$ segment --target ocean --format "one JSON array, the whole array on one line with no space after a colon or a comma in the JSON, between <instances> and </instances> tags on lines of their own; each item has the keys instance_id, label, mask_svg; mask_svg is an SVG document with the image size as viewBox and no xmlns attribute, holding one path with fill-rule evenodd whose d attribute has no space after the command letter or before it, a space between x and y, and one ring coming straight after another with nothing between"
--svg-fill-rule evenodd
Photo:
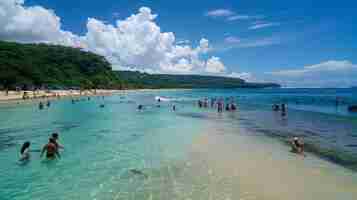
<instances>
[{"instance_id":1,"label":"ocean","mask_svg":"<svg viewBox=\"0 0 357 200\"><path fill-rule=\"evenodd\" d=\"M241 199L273 200L330 199L357 199L357 114L348 112L347 106L357 104L357 89L226 89L124 91L102 98L93 96L89 101L85 96L73 105L70 99L53 100L50 107L39 111L37 103L4 104L0 105L0 200L41 200L64 200L79 199L92 200L127 199L192 199L216 200ZM60 143L64 145L60 160L48 161L40 158L40 151L52 132L59 132ZM218 113L215 108L198 108L197 101L206 98L216 98L233 99L238 107L238 111ZM291 137L302 137L306 145L306 157L291 153L288 141ZM26 141L31 141L31 160L26 163L18 163L20 146ZM283 118L280 113L272 111L272 104L287 104L287 115ZM137 111L137 105L143 105L143 111ZM159 96L162 100L159 104L156 100ZM171 110L173 105L177 107L176 111Z\"/></svg>"}]
</instances>

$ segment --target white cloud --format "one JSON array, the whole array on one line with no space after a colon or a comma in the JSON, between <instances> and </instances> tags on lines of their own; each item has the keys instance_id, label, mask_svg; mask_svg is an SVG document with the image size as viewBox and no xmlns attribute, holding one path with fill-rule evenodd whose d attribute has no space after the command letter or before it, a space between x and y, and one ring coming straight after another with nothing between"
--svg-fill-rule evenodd
<instances>
[{"instance_id":1,"label":"white cloud","mask_svg":"<svg viewBox=\"0 0 357 200\"><path fill-rule=\"evenodd\" d=\"M224 65L220 60L220 58L216 57L212 56L214 57L211 57L211 58L207 60L206 67L206 72L211 73L221 73L225 72L226 69Z\"/></svg>"},{"instance_id":2,"label":"white cloud","mask_svg":"<svg viewBox=\"0 0 357 200\"><path fill-rule=\"evenodd\" d=\"M106 57L112 64L114 69L139 69L157 72L180 73L190 73L205 72L206 68L206 61L201 57L209 52L211 48L207 39L203 38L199 41L198 47L191 47L189 41L183 41L176 42L174 33L170 32L162 32L161 29L155 22L157 15L152 13L150 8L144 7L140 8L138 12L123 20L119 20L113 25L104 22L94 18L88 18L87 27L87 32L81 36L76 35L68 31L64 31L61 27L61 20L53 11L40 6L33 6L29 7L24 5L24 0L0 0L0 39L9 41L13 41L29 43L40 43L40 42L64 45L83 48L85 50L97 53ZM223 14L222 10L212 13Z\"/></svg>"},{"instance_id":3,"label":"white cloud","mask_svg":"<svg viewBox=\"0 0 357 200\"><path fill-rule=\"evenodd\" d=\"M40 6L23 7L24 0L0 0L0 38L4 40L12 41L27 42L39 42L60 44L67 45L74 45L78 39L75 35L70 32L65 31L61 30L60 18L51 10L46 9Z\"/></svg>"},{"instance_id":4,"label":"white cloud","mask_svg":"<svg viewBox=\"0 0 357 200\"><path fill-rule=\"evenodd\" d=\"M229 36L227 37L223 40L227 43L240 43L241 41L241 39L237 37L233 36Z\"/></svg>"},{"instance_id":5,"label":"white cloud","mask_svg":"<svg viewBox=\"0 0 357 200\"><path fill-rule=\"evenodd\" d=\"M259 29L266 28L274 26L279 26L280 24L281 23L273 22L267 22L265 23L258 23L253 25L248 28L248 29L253 30Z\"/></svg>"},{"instance_id":6,"label":"white cloud","mask_svg":"<svg viewBox=\"0 0 357 200\"><path fill-rule=\"evenodd\" d=\"M247 15L235 15L227 17L228 22L229 21L243 20L256 19L260 19L265 17L263 16L257 15L253 16Z\"/></svg>"},{"instance_id":7,"label":"white cloud","mask_svg":"<svg viewBox=\"0 0 357 200\"><path fill-rule=\"evenodd\" d=\"M265 77L273 81L281 83L286 86L295 87L348 87L352 85L356 85L357 81L355 77L357 77L357 65L347 60L332 60L324 62L318 64L306 66L299 69L287 70L283 70L265 73Z\"/></svg>"},{"instance_id":8,"label":"white cloud","mask_svg":"<svg viewBox=\"0 0 357 200\"><path fill-rule=\"evenodd\" d=\"M214 9L216 10L211 10L205 13L207 14L204 15L211 17L225 17L230 16L235 14L234 12L228 9Z\"/></svg>"},{"instance_id":9,"label":"white cloud","mask_svg":"<svg viewBox=\"0 0 357 200\"><path fill-rule=\"evenodd\" d=\"M255 81L255 79L251 73L247 72L243 72L239 73L235 72L233 72L227 76L230 76L228 77L238 78L242 79L246 81Z\"/></svg>"},{"instance_id":10,"label":"white cloud","mask_svg":"<svg viewBox=\"0 0 357 200\"><path fill-rule=\"evenodd\" d=\"M276 37L254 38L256 39L253 39L241 38L234 36L229 36L225 38L223 43L222 44L218 44L211 48L214 51L225 51L233 49L244 48L251 48L262 47L280 44L281 42L280 38Z\"/></svg>"}]
</instances>

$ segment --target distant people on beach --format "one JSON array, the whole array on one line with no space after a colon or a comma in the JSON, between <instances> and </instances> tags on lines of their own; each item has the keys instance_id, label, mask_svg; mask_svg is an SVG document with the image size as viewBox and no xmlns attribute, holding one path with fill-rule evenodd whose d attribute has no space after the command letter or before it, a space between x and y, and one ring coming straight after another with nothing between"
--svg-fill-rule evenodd
<instances>
[{"instance_id":1,"label":"distant people on beach","mask_svg":"<svg viewBox=\"0 0 357 200\"><path fill-rule=\"evenodd\" d=\"M40 157L42 158L44 153L46 153L46 157L47 159L51 159L51 160L56 158L60 158L61 157L58 150L57 142L51 137L50 139L49 137L49 142L44 146L42 150L41 155Z\"/></svg>"},{"instance_id":2,"label":"distant people on beach","mask_svg":"<svg viewBox=\"0 0 357 200\"><path fill-rule=\"evenodd\" d=\"M295 153L299 154L304 155L304 144L302 140L297 137L294 137L290 143L291 143L291 149L292 147L291 151L294 153Z\"/></svg>"},{"instance_id":3,"label":"distant people on beach","mask_svg":"<svg viewBox=\"0 0 357 200\"><path fill-rule=\"evenodd\" d=\"M30 147L31 143L28 141L26 142L25 142L22 146L20 150L20 157L19 161L26 161L30 159Z\"/></svg>"}]
</instances>

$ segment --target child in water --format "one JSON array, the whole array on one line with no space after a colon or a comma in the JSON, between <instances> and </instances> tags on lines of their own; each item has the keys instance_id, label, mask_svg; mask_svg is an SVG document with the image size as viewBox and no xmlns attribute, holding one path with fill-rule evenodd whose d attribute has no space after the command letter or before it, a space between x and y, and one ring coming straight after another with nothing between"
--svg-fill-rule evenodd
<instances>
[{"instance_id":1,"label":"child in water","mask_svg":"<svg viewBox=\"0 0 357 200\"><path fill-rule=\"evenodd\" d=\"M26 161L30 159L30 152L29 154L30 148L29 150L30 146L30 141L29 143L28 141L24 143L21 148L20 153L20 157L19 161Z\"/></svg>"},{"instance_id":2,"label":"child in water","mask_svg":"<svg viewBox=\"0 0 357 200\"><path fill-rule=\"evenodd\" d=\"M41 153L41 158L46 151L46 157L47 159L51 159L51 160L56 158L60 158L60 153L59 155L58 147L55 140L52 138L50 138L48 143L44 146Z\"/></svg>"}]
</instances>

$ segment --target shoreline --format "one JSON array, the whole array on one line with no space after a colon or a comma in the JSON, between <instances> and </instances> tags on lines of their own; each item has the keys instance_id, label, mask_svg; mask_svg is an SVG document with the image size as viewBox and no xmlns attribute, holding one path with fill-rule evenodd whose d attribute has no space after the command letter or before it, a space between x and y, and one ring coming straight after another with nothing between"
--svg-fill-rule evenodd
<instances>
[{"instance_id":1,"label":"shoreline","mask_svg":"<svg viewBox=\"0 0 357 200\"><path fill-rule=\"evenodd\" d=\"M0 104L16 103L33 102L33 101L50 100L59 99L71 97L71 98L87 96L104 96L111 95L121 90L96 90L96 92L91 91L87 90L86 91L72 90L53 90L51 91L39 90L35 92L33 91L9 91L8 95L6 95L4 91L0 91ZM27 94L26 98L24 98L25 94L26 92Z\"/></svg>"}]
</instances>

